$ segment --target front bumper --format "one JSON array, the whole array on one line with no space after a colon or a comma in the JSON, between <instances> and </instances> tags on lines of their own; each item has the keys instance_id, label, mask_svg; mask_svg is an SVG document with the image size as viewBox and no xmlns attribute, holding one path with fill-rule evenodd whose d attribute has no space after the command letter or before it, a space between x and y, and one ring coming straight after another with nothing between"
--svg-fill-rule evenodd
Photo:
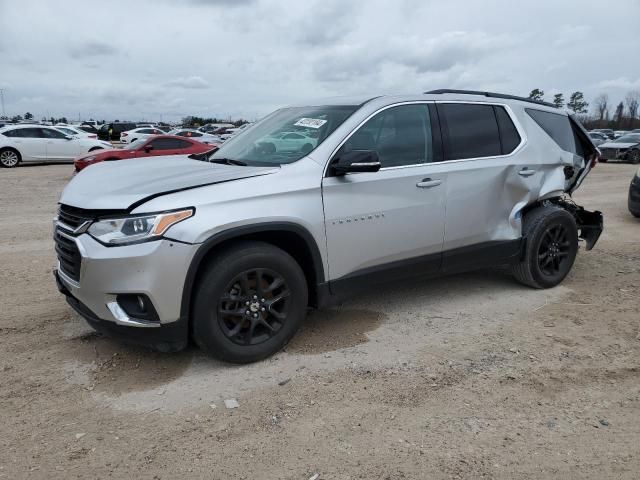
<instances>
[{"instance_id":1,"label":"front bumper","mask_svg":"<svg viewBox=\"0 0 640 480\"><path fill-rule=\"evenodd\" d=\"M176 342L185 344L188 332L186 319L181 319L180 314L183 290L188 268L198 246L164 239L139 244L107 247L99 243L86 233L74 237L66 236L76 244L81 259L76 280L58 265L55 274L60 291L66 295L70 305L84 317L98 330L110 333L120 333L124 336L158 338L168 342L166 336L177 335ZM151 303L157 314L157 321L143 321L127 316L118 306L119 295L144 295Z\"/></svg>"}]
</instances>

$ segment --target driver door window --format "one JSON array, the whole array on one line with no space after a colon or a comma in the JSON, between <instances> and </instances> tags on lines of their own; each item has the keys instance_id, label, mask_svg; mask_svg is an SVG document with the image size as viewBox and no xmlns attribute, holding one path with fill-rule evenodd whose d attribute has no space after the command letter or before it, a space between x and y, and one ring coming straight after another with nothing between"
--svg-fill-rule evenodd
<instances>
[{"instance_id":1,"label":"driver door window","mask_svg":"<svg viewBox=\"0 0 640 480\"><path fill-rule=\"evenodd\" d=\"M421 104L417 105L405 105L386 109L369 120L354 134L347 141L341 148L338 154L355 150L371 150L377 152L382 168L394 167L429 163L434 161L431 123L428 109L426 105Z\"/></svg>"}]
</instances>

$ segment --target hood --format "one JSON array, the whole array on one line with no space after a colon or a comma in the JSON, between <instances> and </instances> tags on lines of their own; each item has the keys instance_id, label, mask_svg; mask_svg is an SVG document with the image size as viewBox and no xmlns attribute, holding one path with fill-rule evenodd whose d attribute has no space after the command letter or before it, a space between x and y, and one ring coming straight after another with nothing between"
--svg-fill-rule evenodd
<instances>
[{"instance_id":1,"label":"hood","mask_svg":"<svg viewBox=\"0 0 640 480\"><path fill-rule=\"evenodd\" d=\"M620 149L629 148L639 144L640 142L606 142L599 145L599 148L605 148Z\"/></svg>"},{"instance_id":2,"label":"hood","mask_svg":"<svg viewBox=\"0 0 640 480\"><path fill-rule=\"evenodd\" d=\"M279 172L279 167L247 167L215 164L191 159L184 155L150 157L119 162L105 162L93 165L76 175L66 187L61 195L60 203L84 209L132 210L146 201L162 195L193 188Z\"/></svg>"}]
</instances>

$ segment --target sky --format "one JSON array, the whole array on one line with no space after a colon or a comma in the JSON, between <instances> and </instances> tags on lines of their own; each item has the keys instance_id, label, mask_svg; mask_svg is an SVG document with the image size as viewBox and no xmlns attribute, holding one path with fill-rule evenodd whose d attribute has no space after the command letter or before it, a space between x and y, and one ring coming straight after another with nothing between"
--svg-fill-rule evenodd
<instances>
[{"instance_id":1,"label":"sky","mask_svg":"<svg viewBox=\"0 0 640 480\"><path fill-rule=\"evenodd\" d=\"M561 91L567 99L571 92L581 90L590 104L600 93L608 93L610 105L621 101L629 90L640 91L640 0L595 1L547 0L526 1L334 0L118 0L100 1L0 0L0 82L7 116L31 112L37 118L54 116L81 119L176 121L187 115L256 119L279 107L324 97L420 92L437 88L460 88L526 95L534 88L543 89L548 100Z\"/></svg>"}]
</instances>

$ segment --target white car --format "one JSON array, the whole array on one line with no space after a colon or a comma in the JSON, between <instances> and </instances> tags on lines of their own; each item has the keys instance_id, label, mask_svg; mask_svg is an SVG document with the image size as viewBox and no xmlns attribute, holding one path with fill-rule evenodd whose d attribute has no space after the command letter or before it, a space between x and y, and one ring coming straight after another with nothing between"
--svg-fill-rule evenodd
<instances>
[{"instance_id":1,"label":"white car","mask_svg":"<svg viewBox=\"0 0 640 480\"><path fill-rule=\"evenodd\" d=\"M281 132L266 136L259 140L258 144L265 150L273 153L278 152L309 152L315 148L317 139L309 136L304 132L289 131L287 132Z\"/></svg>"},{"instance_id":2,"label":"white car","mask_svg":"<svg viewBox=\"0 0 640 480\"><path fill-rule=\"evenodd\" d=\"M196 141L207 144L220 144L225 141L220 136L211 134L203 132L199 130L191 129L173 129L167 134L180 136L190 138Z\"/></svg>"},{"instance_id":3,"label":"white car","mask_svg":"<svg viewBox=\"0 0 640 480\"><path fill-rule=\"evenodd\" d=\"M156 128L150 127L144 127L140 128L137 128L120 133L120 141L123 143L132 143L137 140L144 139L156 135L166 134L161 130Z\"/></svg>"},{"instance_id":4,"label":"white car","mask_svg":"<svg viewBox=\"0 0 640 480\"><path fill-rule=\"evenodd\" d=\"M73 126L67 125L57 125L53 127L66 135L81 138L86 138L97 139L97 134L93 134L85 131Z\"/></svg>"},{"instance_id":5,"label":"white car","mask_svg":"<svg viewBox=\"0 0 640 480\"><path fill-rule=\"evenodd\" d=\"M111 144L100 140L81 137L73 137L65 134L53 127L38 125L13 125L0 128L0 166L9 168L14 167L22 162L71 161L79 155L99 149L112 148Z\"/></svg>"}]
</instances>

